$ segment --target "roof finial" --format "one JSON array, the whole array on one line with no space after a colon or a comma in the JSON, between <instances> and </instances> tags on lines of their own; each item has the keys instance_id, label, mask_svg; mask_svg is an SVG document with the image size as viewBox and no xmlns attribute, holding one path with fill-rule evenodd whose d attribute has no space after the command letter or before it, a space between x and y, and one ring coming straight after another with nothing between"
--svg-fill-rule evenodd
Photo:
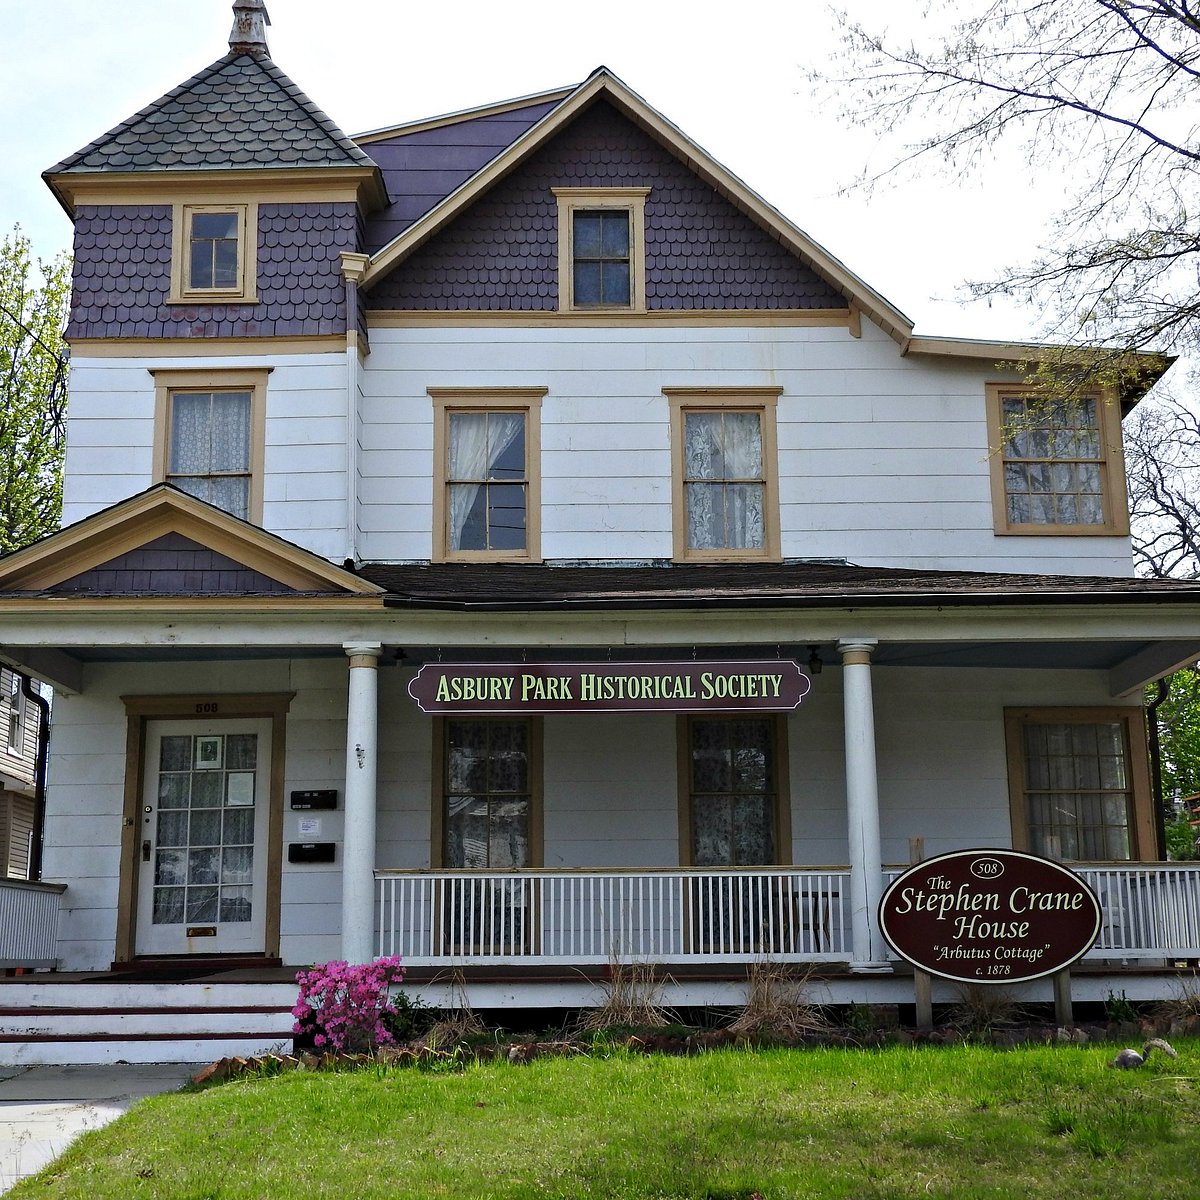
<instances>
[{"instance_id":1,"label":"roof finial","mask_svg":"<svg viewBox=\"0 0 1200 1200\"><path fill-rule=\"evenodd\" d=\"M234 21L229 40L230 51L234 53L244 53L259 57L269 56L265 27L271 23L263 0L235 0L233 5Z\"/></svg>"}]
</instances>

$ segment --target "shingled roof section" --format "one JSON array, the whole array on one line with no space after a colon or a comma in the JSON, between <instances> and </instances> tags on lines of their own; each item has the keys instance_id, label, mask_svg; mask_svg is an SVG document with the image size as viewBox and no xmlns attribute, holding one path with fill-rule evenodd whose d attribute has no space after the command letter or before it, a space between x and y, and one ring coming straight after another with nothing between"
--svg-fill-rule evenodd
<instances>
[{"instance_id":1,"label":"shingled roof section","mask_svg":"<svg viewBox=\"0 0 1200 1200\"><path fill-rule=\"evenodd\" d=\"M44 173L143 172L253 168L377 167L373 161L268 58L231 52Z\"/></svg>"},{"instance_id":2,"label":"shingled roof section","mask_svg":"<svg viewBox=\"0 0 1200 1200\"><path fill-rule=\"evenodd\" d=\"M859 566L821 562L780 564L733 564L611 567L562 567L516 564L361 565L358 575L388 590L390 606L504 610L666 607L809 607L925 605L985 605L1187 601L1200 603L1200 581L936 571Z\"/></svg>"}]
</instances>

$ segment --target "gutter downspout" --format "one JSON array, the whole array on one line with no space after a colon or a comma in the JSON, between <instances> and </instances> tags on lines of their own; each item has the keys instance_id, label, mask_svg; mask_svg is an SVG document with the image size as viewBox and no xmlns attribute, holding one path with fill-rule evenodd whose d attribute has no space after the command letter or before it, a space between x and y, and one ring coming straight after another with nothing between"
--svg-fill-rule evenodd
<instances>
[{"instance_id":1,"label":"gutter downspout","mask_svg":"<svg viewBox=\"0 0 1200 1200\"><path fill-rule=\"evenodd\" d=\"M35 802L33 832L29 866L29 877L31 881L41 880L46 798L46 783L48 752L50 708L48 701L33 688L31 677L19 673L22 695L39 709L39 720L37 734L37 746L35 758L34 797Z\"/></svg>"},{"instance_id":2,"label":"gutter downspout","mask_svg":"<svg viewBox=\"0 0 1200 1200\"><path fill-rule=\"evenodd\" d=\"M1157 680L1157 696L1146 708L1147 731L1155 820L1156 853L1159 860L1166 860L1165 830L1166 808L1162 782L1161 749L1157 716L1157 710L1167 698L1170 690L1170 676Z\"/></svg>"}]
</instances>

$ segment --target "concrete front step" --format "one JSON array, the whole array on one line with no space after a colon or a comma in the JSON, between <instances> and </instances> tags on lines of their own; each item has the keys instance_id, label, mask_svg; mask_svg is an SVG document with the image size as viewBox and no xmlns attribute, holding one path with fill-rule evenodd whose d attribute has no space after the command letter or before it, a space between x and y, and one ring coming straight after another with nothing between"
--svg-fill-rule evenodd
<instances>
[{"instance_id":1,"label":"concrete front step","mask_svg":"<svg viewBox=\"0 0 1200 1200\"><path fill-rule=\"evenodd\" d=\"M0 986L0 1066L46 1064L200 1062L290 1047L296 989L294 984L217 983L23 982Z\"/></svg>"}]
</instances>

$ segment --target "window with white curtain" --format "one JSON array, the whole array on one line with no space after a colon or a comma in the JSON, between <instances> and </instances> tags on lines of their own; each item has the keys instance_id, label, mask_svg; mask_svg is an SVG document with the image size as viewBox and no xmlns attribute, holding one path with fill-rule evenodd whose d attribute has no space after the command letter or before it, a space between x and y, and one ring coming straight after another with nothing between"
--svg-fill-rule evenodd
<instances>
[{"instance_id":1,"label":"window with white curtain","mask_svg":"<svg viewBox=\"0 0 1200 1200\"><path fill-rule=\"evenodd\" d=\"M1153 854L1154 840L1146 744L1141 708L1049 709L1005 710L1005 720L1015 847L1062 861L1094 861L1129 860Z\"/></svg>"},{"instance_id":2,"label":"window with white curtain","mask_svg":"<svg viewBox=\"0 0 1200 1200\"><path fill-rule=\"evenodd\" d=\"M710 560L778 557L778 530L775 467L774 413L776 393L761 397L730 396L725 400L718 391L701 389L664 389L672 403L672 422L675 447L676 558Z\"/></svg>"},{"instance_id":3,"label":"window with white curtain","mask_svg":"<svg viewBox=\"0 0 1200 1200\"><path fill-rule=\"evenodd\" d=\"M248 518L251 480L250 441L252 395L250 391L211 391L207 392L173 392L171 398L170 441L167 481L184 491L243 519Z\"/></svg>"},{"instance_id":4,"label":"window with white curtain","mask_svg":"<svg viewBox=\"0 0 1200 1200\"><path fill-rule=\"evenodd\" d=\"M435 484L435 559L535 559L538 554L538 412L545 389L500 388L487 392L477 389L430 389L435 406L435 459L440 474Z\"/></svg>"},{"instance_id":5,"label":"window with white curtain","mask_svg":"<svg viewBox=\"0 0 1200 1200\"><path fill-rule=\"evenodd\" d=\"M238 517L256 522L261 521L266 389L270 371L231 369L195 370L154 370L156 393L156 478Z\"/></svg>"}]
</instances>

